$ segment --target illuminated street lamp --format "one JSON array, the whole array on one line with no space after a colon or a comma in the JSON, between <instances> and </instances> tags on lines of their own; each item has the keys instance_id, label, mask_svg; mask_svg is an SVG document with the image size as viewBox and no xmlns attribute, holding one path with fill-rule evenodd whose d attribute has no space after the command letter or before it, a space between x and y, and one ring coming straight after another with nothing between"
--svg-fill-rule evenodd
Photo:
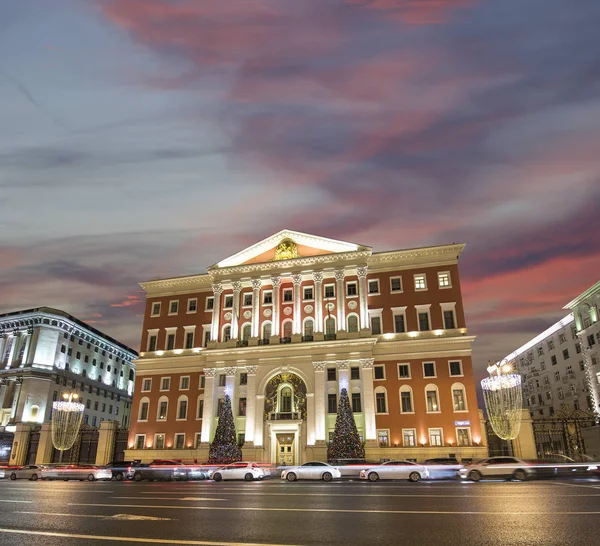
<instances>
[{"instance_id":1,"label":"illuminated street lamp","mask_svg":"<svg viewBox=\"0 0 600 546\"><path fill-rule=\"evenodd\" d=\"M488 366L487 370L490 376L481 381L485 403L490 423L495 434L503 440L513 440L518 437L521 425L522 411L522 391L521 376L513 372L513 366L507 362Z\"/></svg>"},{"instance_id":2,"label":"illuminated street lamp","mask_svg":"<svg viewBox=\"0 0 600 546\"><path fill-rule=\"evenodd\" d=\"M72 447L76 440L81 426L85 406L77 401L79 397L74 393L69 394L65 393L62 400L53 402L52 423L52 441L55 448L60 452L59 457L59 462L62 462L64 452Z\"/></svg>"}]
</instances>

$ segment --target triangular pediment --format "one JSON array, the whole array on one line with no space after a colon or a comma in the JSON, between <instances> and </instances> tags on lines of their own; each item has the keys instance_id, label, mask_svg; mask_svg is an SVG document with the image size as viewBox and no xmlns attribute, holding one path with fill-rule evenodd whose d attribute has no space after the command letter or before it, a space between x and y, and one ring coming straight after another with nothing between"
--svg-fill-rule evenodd
<instances>
[{"instance_id":1,"label":"triangular pediment","mask_svg":"<svg viewBox=\"0 0 600 546\"><path fill-rule=\"evenodd\" d=\"M230 267L234 267L247 264L261 263L329 254L363 251L370 251L371 248L359 244L336 240L285 229L225 259L210 267L209 270Z\"/></svg>"}]
</instances>

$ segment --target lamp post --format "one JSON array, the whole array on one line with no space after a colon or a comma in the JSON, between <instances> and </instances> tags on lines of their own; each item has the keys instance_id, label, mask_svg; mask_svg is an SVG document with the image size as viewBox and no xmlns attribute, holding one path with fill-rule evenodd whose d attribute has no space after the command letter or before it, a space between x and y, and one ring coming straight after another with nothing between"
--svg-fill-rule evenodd
<instances>
[{"instance_id":1,"label":"lamp post","mask_svg":"<svg viewBox=\"0 0 600 546\"><path fill-rule=\"evenodd\" d=\"M52 423L52 441L55 449L59 450L59 463L62 462L64 452L72 447L78 435L82 420L85 406L77 401L79 397L76 393L63 393L62 400L53 402Z\"/></svg>"},{"instance_id":2,"label":"lamp post","mask_svg":"<svg viewBox=\"0 0 600 546\"><path fill-rule=\"evenodd\" d=\"M487 371L491 376L481 381L485 403L490 423L495 434L503 440L514 440L519 434L522 415L522 391L521 376L513 371L513 366L509 363L505 361L487 367Z\"/></svg>"}]
</instances>

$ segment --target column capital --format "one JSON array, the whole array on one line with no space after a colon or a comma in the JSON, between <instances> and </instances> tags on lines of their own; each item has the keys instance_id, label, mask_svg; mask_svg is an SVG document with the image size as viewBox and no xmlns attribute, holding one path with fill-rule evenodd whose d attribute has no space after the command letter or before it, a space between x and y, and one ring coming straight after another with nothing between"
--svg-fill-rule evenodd
<instances>
[{"instance_id":1,"label":"column capital","mask_svg":"<svg viewBox=\"0 0 600 546\"><path fill-rule=\"evenodd\" d=\"M368 274L368 266L358 266L357 269L357 276L360 278L366 278Z\"/></svg>"},{"instance_id":2,"label":"column capital","mask_svg":"<svg viewBox=\"0 0 600 546\"><path fill-rule=\"evenodd\" d=\"M246 366L246 368L248 375L252 375L252 376L256 375L258 368L259 367L254 365L252 366Z\"/></svg>"},{"instance_id":3,"label":"column capital","mask_svg":"<svg viewBox=\"0 0 600 546\"><path fill-rule=\"evenodd\" d=\"M340 370L347 370L349 367L349 360L339 360L337 361L336 362L336 367Z\"/></svg>"},{"instance_id":4,"label":"column capital","mask_svg":"<svg viewBox=\"0 0 600 546\"><path fill-rule=\"evenodd\" d=\"M223 284L217 283L213 284L212 285L213 292L216 296L216 294L221 295L224 289L222 285Z\"/></svg>"},{"instance_id":5,"label":"column capital","mask_svg":"<svg viewBox=\"0 0 600 546\"><path fill-rule=\"evenodd\" d=\"M291 277L294 285L300 285L302 281L302 275L300 274L292 274L292 276Z\"/></svg>"},{"instance_id":6,"label":"column capital","mask_svg":"<svg viewBox=\"0 0 600 546\"><path fill-rule=\"evenodd\" d=\"M336 281L343 281L345 276L345 270L343 269L338 269L334 271L334 274Z\"/></svg>"},{"instance_id":7,"label":"column capital","mask_svg":"<svg viewBox=\"0 0 600 546\"><path fill-rule=\"evenodd\" d=\"M360 358L360 363L363 369L369 369L373 367L375 359L373 358Z\"/></svg>"},{"instance_id":8,"label":"column capital","mask_svg":"<svg viewBox=\"0 0 600 546\"><path fill-rule=\"evenodd\" d=\"M275 276L271 277L271 282L274 288L278 288L281 284L281 277L279 276Z\"/></svg>"},{"instance_id":9,"label":"column capital","mask_svg":"<svg viewBox=\"0 0 600 546\"><path fill-rule=\"evenodd\" d=\"M242 289L242 283L239 281L236 281L232 282L232 287L234 292L240 292Z\"/></svg>"},{"instance_id":10,"label":"column capital","mask_svg":"<svg viewBox=\"0 0 600 546\"><path fill-rule=\"evenodd\" d=\"M327 365L327 362L325 361L321 361L317 362L313 362L314 371L317 372L324 372Z\"/></svg>"},{"instance_id":11,"label":"column capital","mask_svg":"<svg viewBox=\"0 0 600 546\"><path fill-rule=\"evenodd\" d=\"M313 272L313 278L315 283L319 283L323 281L324 276L322 271L317 271Z\"/></svg>"},{"instance_id":12,"label":"column capital","mask_svg":"<svg viewBox=\"0 0 600 546\"><path fill-rule=\"evenodd\" d=\"M237 368L235 367L227 367L223 370L225 370L225 375L229 377L237 375L236 374Z\"/></svg>"},{"instance_id":13,"label":"column capital","mask_svg":"<svg viewBox=\"0 0 600 546\"><path fill-rule=\"evenodd\" d=\"M262 280L260 279L252 279L251 283L252 285L253 290L258 290L261 288L262 284Z\"/></svg>"},{"instance_id":14,"label":"column capital","mask_svg":"<svg viewBox=\"0 0 600 546\"><path fill-rule=\"evenodd\" d=\"M205 377L210 378L214 378L216 374L216 368L204 368L204 373Z\"/></svg>"}]
</instances>

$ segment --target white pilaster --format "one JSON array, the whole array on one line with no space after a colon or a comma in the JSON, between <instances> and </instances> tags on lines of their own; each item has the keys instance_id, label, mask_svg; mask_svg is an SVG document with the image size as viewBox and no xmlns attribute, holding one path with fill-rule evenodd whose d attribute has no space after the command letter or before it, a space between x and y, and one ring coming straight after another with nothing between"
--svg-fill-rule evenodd
<instances>
[{"instance_id":1,"label":"white pilaster","mask_svg":"<svg viewBox=\"0 0 600 546\"><path fill-rule=\"evenodd\" d=\"M315 300L315 320L314 329L315 333L322 333L324 329L323 328L323 294L322 290L323 272L314 272L313 276L315 287L315 292L314 296Z\"/></svg>"},{"instance_id":2,"label":"white pilaster","mask_svg":"<svg viewBox=\"0 0 600 546\"><path fill-rule=\"evenodd\" d=\"M307 445L312 446L315 444L316 437L315 430L315 406L314 393L306 393L307 407Z\"/></svg>"},{"instance_id":3,"label":"white pilaster","mask_svg":"<svg viewBox=\"0 0 600 546\"><path fill-rule=\"evenodd\" d=\"M342 268L341 270L335 270L334 274L336 279L337 313L337 331L346 331L345 316L345 290L344 284L345 272Z\"/></svg>"},{"instance_id":4,"label":"white pilaster","mask_svg":"<svg viewBox=\"0 0 600 546\"><path fill-rule=\"evenodd\" d=\"M256 375L258 367L256 366L246 366L247 377L246 394L246 420L245 439L246 443L254 442L255 434L256 410Z\"/></svg>"},{"instance_id":5,"label":"white pilaster","mask_svg":"<svg viewBox=\"0 0 600 546\"><path fill-rule=\"evenodd\" d=\"M356 268L359 281L359 293L360 315L360 329L369 329L370 327L368 309L368 287L367 282L368 266L360 266Z\"/></svg>"},{"instance_id":6,"label":"white pilaster","mask_svg":"<svg viewBox=\"0 0 600 546\"><path fill-rule=\"evenodd\" d=\"M277 276L271 279L273 288L272 289L272 303L273 301L272 310L272 336L280 337L280 293L281 277Z\"/></svg>"},{"instance_id":7,"label":"white pilaster","mask_svg":"<svg viewBox=\"0 0 600 546\"><path fill-rule=\"evenodd\" d=\"M15 334L9 337L10 349L8 355L8 359L6 365L6 369L9 369L12 365L13 360L17 344L19 339L17 334L15 332Z\"/></svg>"},{"instance_id":8,"label":"white pilaster","mask_svg":"<svg viewBox=\"0 0 600 546\"><path fill-rule=\"evenodd\" d=\"M240 302L240 294L242 287L242 283L238 281L232 282L233 292L233 304L231 324L231 339L236 341L239 337L239 324Z\"/></svg>"},{"instance_id":9,"label":"white pilaster","mask_svg":"<svg viewBox=\"0 0 600 546\"><path fill-rule=\"evenodd\" d=\"M360 358L363 395L363 400L364 406L363 410L365 419L365 440L368 441L377 439L373 385L373 370L374 358Z\"/></svg>"},{"instance_id":10,"label":"white pilaster","mask_svg":"<svg viewBox=\"0 0 600 546\"><path fill-rule=\"evenodd\" d=\"M302 279L302 275L298 274L292 275L293 287L294 308L293 319L293 334L302 334L301 311L301 296L300 292Z\"/></svg>"},{"instance_id":11,"label":"white pilaster","mask_svg":"<svg viewBox=\"0 0 600 546\"><path fill-rule=\"evenodd\" d=\"M323 362L313 362L315 381L314 403L315 409L315 441L325 441L326 439L325 391L325 374L326 362L322 361Z\"/></svg>"},{"instance_id":12,"label":"white pilaster","mask_svg":"<svg viewBox=\"0 0 600 546\"><path fill-rule=\"evenodd\" d=\"M223 289L222 285L217 283L212 285L214 297L213 308L213 312L211 330L211 341L219 341L220 324L220 320L221 302Z\"/></svg>"},{"instance_id":13,"label":"white pilaster","mask_svg":"<svg viewBox=\"0 0 600 546\"><path fill-rule=\"evenodd\" d=\"M344 388L350 393L349 386L349 380L348 376L349 362L348 360L340 360L336 361L336 365L338 373L338 393Z\"/></svg>"},{"instance_id":14,"label":"white pilaster","mask_svg":"<svg viewBox=\"0 0 600 546\"><path fill-rule=\"evenodd\" d=\"M255 446L263 446L264 415L264 401L265 397L264 394L256 394L255 421L254 444Z\"/></svg>"},{"instance_id":15,"label":"white pilaster","mask_svg":"<svg viewBox=\"0 0 600 546\"><path fill-rule=\"evenodd\" d=\"M213 368L204 368L205 381L204 398L204 405L202 421L201 438L201 443L208 443L211 441L212 427L214 416L214 400L215 396L214 381L216 370Z\"/></svg>"},{"instance_id":16,"label":"white pilaster","mask_svg":"<svg viewBox=\"0 0 600 546\"><path fill-rule=\"evenodd\" d=\"M233 408L233 402L235 394L235 380L237 369L236 367L225 367L226 380L225 393L231 398L232 402L232 410Z\"/></svg>"},{"instance_id":17,"label":"white pilaster","mask_svg":"<svg viewBox=\"0 0 600 546\"><path fill-rule=\"evenodd\" d=\"M253 279L251 282L253 290L252 309L252 327L251 336L257 339L260 335L260 290L263 282L259 279Z\"/></svg>"}]
</instances>

